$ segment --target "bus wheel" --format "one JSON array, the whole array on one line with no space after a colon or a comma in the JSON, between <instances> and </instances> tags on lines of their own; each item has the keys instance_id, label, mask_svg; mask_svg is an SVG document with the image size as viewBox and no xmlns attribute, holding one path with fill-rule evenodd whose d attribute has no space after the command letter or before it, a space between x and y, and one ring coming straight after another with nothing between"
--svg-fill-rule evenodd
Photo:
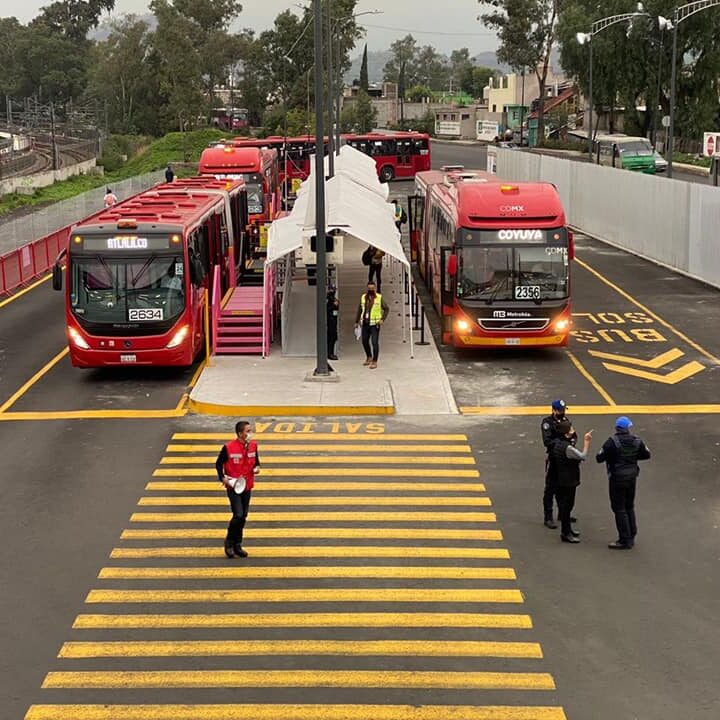
<instances>
[{"instance_id":1,"label":"bus wheel","mask_svg":"<svg viewBox=\"0 0 720 720\"><path fill-rule=\"evenodd\" d=\"M386 165L381 168L379 177L382 182L389 182L394 179L395 173L393 167L389 165Z\"/></svg>"}]
</instances>

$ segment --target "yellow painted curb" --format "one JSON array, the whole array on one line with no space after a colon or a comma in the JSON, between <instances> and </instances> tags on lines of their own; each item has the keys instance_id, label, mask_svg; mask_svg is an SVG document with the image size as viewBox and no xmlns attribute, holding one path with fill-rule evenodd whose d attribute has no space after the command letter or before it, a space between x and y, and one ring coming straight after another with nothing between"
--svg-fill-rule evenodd
<instances>
[{"instance_id":1,"label":"yellow painted curb","mask_svg":"<svg viewBox=\"0 0 720 720\"><path fill-rule=\"evenodd\" d=\"M689 414L720 414L720 404L677 404L669 405L574 405L570 408L572 415L666 415ZM548 406L512 406L506 407L496 406L465 407L459 407L462 415L506 416L510 415L521 416L545 416L548 412Z\"/></svg>"},{"instance_id":2,"label":"yellow painted curb","mask_svg":"<svg viewBox=\"0 0 720 720\"><path fill-rule=\"evenodd\" d=\"M337 416L376 415L391 415L395 413L395 406L323 406L319 405L297 406L266 406L230 405L211 403L194 400L191 398L188 403L188 409L194 414L237 417L241 416L258 417L270 417L274 416L289 417Z\"/></svg>"}]
</instances>

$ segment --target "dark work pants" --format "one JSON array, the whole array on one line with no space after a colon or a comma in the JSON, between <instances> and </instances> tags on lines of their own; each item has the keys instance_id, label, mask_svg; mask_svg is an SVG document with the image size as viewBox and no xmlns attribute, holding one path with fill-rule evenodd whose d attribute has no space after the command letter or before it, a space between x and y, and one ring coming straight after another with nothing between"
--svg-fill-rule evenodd
<instances>
[{"instance_id":1,"label":"dark work pants","mask_svg":"<svg viewBox=\"0 0 720 720\"><path fill-rule=\"evenodd\" d=\"M229 524L225 544L228 546L242 546L243 534L249 508L252 490L247 490L239 495L232 489L228 489L227 492L233 514Z\"/></svg>"},{"instance_id":2,"label":"dark work pants","mask_svg":"<svg viewBox=\"0 0 720 720\"><path fill-rule=\"evenodd\" d=\"M382 271L382 263L376 264L372 264L369 266L368 279L368 283L373 282L376 277L375 285L376 283L377 292L380 293L381 289L382 277L381 279Z\"/></svg>"},{"instance_id":3,"label":"dark work pants","mask_svg":"<svg viewBox=\"0 0 720 720\"><path fill-rule=\"evenodd\" d=\"M615 519L618 532L618 542L632 548L637 531L634 503L636 491L636 479L626 480L619 482L611 479L609 485L609 491L611 507L615 515Z\"/></svg>"},{"instance_id":4,"label":"dark work pants","mask_svg":"<svg viewBox=\"0 0 720 720\"><path fill-rule=\"evenodd\" d=\"M338 337L337 321L331 324L328 320L327 335L328 355L335 355L335 347Z\"/></svg>"},{"instance_id":5,"label":"dark work pants","mask_svg":"<svg viewBox=\"0 0 720 720\"><path fill-rule=\"evenodd\" d=\"M361 336L362 344L366 354L366 357L371 358L375 362L377 362L379 355L379 341L380 325L375 325L363 324Z\"/></svg>"},{"instance_id":6,"label":"dark work pants","mask_svg":"<svg viewBox=\"0 0 720 720\"><path fill-rule=\"evenodd\" d=\"M544 520L553 520L553 501L557 493L557 472L554 464L548 456L545 465L545 487L543 497L543 502Z\"/></svg>"},{"instance_id":7,"label":"dark work pants","mask_svg":"<svg viewBox=\"0 0 720 720\"><path fill-rule=\"evenodd\" d=\"M557 486L556 491L556 496L559 508L559 517L561 525L561 534L566 536L571 534L572 526L570 519L572 510L574 506L576 493L576 487Z\"/></svg>"}]
</instances>

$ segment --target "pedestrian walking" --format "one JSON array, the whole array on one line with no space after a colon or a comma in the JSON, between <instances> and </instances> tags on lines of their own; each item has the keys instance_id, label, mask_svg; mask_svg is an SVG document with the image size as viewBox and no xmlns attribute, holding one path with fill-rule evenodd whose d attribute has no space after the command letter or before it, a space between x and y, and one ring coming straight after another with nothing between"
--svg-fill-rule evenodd
<instances>
[{"instance_id":1,"label":"pedestrian walking","mask_svg":"<svg viewBox=\"0 0 720 720\"><path fill-rule=\"evenodd\" d=\"M389 314L389 308L376 288L374 282L368 282L366 292L361 297L355 320L355 328L360 327L362 343L366 354L364 365L376 370L379 356L379 343L380 327Z\"/></svg>"},{"instance_id":2,"label":"pedestrian walking","mask_svg":"<svg viewBox=\"0 0 720 720\"><path fill-rule=\"evenodd\" d=\"M165 171L165 179L167 183L172 183L174 179L174 172L170 164L168 164Z\"/></svg>"},{"instance_id":3,"label":"pedestrian walking","mask_svg":"<svg viewBox=\"0 0 720 720\"><path fill-rule=\"evenodd\" d=\"M336 344L338 339L339 301L336 295L336 289L334 285L329 285L327 293L327 301L326 305L327 319L327 334L328 360L338 360L336 353Z\"/></svg>"},{"instance_id":4,"label":"pedestrian walking","mask_svg":"<svg viewBox=\"0 0 720 720\"><path fill-rule=\"evenodd\" d=\"M248 513L255 476L260 473L260 461L256 441L252 439L252 424L247 421L240 421L235 426L236 438L227 444L221 449L216 461L216 468L219 478L226 490L230 503L232 515L228 528L224 546L225 553L228 558L239 557L244 558L249 556L242 546L244 529Z\"/></svg>"},{"instance_id":5,"label":"pedestrian walking","mask_svg":"<svg viewBox=\"0 0 720 720\"><path fill-rule=\"evenodd\" d=\"M586 459L592 438L592 431L585 432L583 450L578 450L572 443L572 439L575 432L569 420L565 419L558 423L557 428L558 437L552 441L551 454L557 472L556 495L559 508L559 518L561 525L561 541L571 543L580 543L579 537L580 533L572 528L571 513L575 503L576 491L580 483L580 464Z\"/></svg>"},{"instance_id":6,"label":"pedestrian walking","mask_svg":"<svg viewBox=\"0 0 720 720\"><path fill-rule=\"evenodd\" d=\"M393 199L394 209L394 218L397 230L402 233L402 225L407 222L407 215L405 211L400 204L398 199Z\"/></svg>"},{"instance_id":7,"label":"pedestrian walking","mask_svg":"<svg viewBox=\"0 0 720 720\"><path fill-rule=\"evenodd\" d=\"M636 484L640 471L638 461L651 459L650 451L642 440L630 432L634 424L627 416L621 416L615 422L615 434L606 441L596 456L597 463L606 463L609 482L609 493L611 508L614 514L619 539L608 544L609 549L631 549L634 545L637 529L635 509Z\"/></svg>"},{"instance_id":8,"label":"pedestrian walking","mask_svg":"<svg viewBox=\"0 0 720 720\"><path fill-rule=\"evenodd\" d=\"M117 197L110 188L106 188L106 193L103 200L104 206L106 209L114 205L119 201Z\"/></svg>"},{"instance_id":9,"label":"pedestrian walking","mask_svg":"<svg viewBox=\"0 0 720 720\"><path fill-rule=\"evenodd\" d=\"M551 402L551 414L541 420L541 432L542 440L546 450L545 471L545 486L542 500L544 515L544 525L550 529L557 529L557 525L553 520L554 503L556 499L557 471L551 452L553 441L561 437L557 429L560 422L567 419L566 412L567 406L564 400L556 399ZM576 433L571 439L573 446L577 439ZM576 518L571 518L571 522L575 522Z\"/></svg>"},{"instance_id":10,"label":"pedestrian walking","mask_svg":"<svg viewBox=\"0 0 720 720\"><path fill-rule=\"evenodd\" d=\"M372 246L371 249L368 277L368 283L374 282L376 281L377 292L381 293L383 259L385 255L385 252Z\"/></svg>"}]
</instances>

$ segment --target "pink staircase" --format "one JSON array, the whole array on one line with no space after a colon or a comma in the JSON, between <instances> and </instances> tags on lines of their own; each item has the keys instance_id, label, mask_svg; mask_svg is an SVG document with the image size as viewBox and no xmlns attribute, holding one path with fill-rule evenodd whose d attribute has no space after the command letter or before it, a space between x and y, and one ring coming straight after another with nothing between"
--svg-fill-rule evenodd
<instances>
[{"instance_id":1,"label":"pink staircase","mask_svg":"<svg viewBox=\"0 0 720 720\"><path fill-rule=\"evenodd\" d=\"M228 302L219 312L215 350L216 354L235 355L263 355L263 314L264 288L260 286L244 286L234 288Z\"/></svg>"}]
</instances>

